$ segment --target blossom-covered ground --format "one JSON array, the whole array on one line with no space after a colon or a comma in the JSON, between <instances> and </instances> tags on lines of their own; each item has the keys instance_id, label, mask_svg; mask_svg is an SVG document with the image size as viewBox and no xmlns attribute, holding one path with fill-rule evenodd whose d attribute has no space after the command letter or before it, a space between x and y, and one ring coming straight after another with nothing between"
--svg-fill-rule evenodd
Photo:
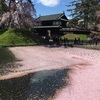
<instances>
[{"instance_id":1,"label":"blossom-covered ground","mask_svg":"<svg viewBox=\"0 0 100 100\"><path fill-rule=\"evenodd\" d=\"M54 100L100 100L100 51L96 50L91 50L79 48L68 48L58 47L52 48L40 46L33 46L35 47L30 46L28 47L19 47L9 48L16 56L16 57L21 60L17 63L20 63L22 66L9 73L9 75L0 76L1 81L2 80L10 78L17 77L31 73L44 70L59 69L71 69L69 76L70 80L69 81L69 86L67 86L61 90L58 90L54 98Z\"/></svg>"}]
</instances>

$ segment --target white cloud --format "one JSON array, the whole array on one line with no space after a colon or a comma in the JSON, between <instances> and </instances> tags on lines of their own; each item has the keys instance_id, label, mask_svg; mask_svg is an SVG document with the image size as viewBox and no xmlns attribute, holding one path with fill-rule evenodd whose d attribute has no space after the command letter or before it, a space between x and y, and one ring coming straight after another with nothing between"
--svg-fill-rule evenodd
<instances>
[{"instance_id":1,"label":"white cloud","mask_svg":"<svg viewBox=\"0 0 100 100\"><path fill-rule=\"evenodd\" d=\"M61 0L37 0L38 3L40 3L45 6L52 7L59 5L59 4Z\"/></svg>"}]
</instances>

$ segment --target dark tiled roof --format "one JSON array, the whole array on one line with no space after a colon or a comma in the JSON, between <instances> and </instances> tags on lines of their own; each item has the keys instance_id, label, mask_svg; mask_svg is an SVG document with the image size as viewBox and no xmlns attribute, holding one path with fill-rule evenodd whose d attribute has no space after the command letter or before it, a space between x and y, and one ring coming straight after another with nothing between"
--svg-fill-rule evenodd
<instances>
[{"instance_id":1,"label":"dark tiled roof","mask_svg":"<svg viewBox=\"0 0 100 100\"><path fill-rule=\"evenodd\" d=\"M39 20L43 21L56 20L57 20L61 19L62 16L66 16L65 15L64 13L60 13L58 14L54 14L50 15L42 16L39 17ZM66 19L67 21L67 18Z\"/></svg>"}]
</instances>

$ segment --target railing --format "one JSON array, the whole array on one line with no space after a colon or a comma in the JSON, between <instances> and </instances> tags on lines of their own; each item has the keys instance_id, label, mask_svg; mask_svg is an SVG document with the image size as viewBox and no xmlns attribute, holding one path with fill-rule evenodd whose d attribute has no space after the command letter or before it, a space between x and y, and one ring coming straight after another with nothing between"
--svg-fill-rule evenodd
<instances>
[{"instance_id":1,"label":"railing","mask_svg":"<svg viewBox=\"0 0 100 100\"><path fill-rule=\"evenodd\" d=\"M61 46L66 46L64 47L68 46L72 46L73 48L73 46L84 45L100 45L100 40L99 39L96 41L97 40L93 41L95 40L90 41L86 40L76 40L78 41L72 40L64 40L59 39L55 40L49 41L49 43L54 44Z\"/></svg>"},{"instance_id":2,"label":"railing","mask_svg":"<svg viewBox=\"0 0 100 100\"><path fill-rule=\"evenodd\" d=\"M79 31L86 32L90 32L90 30L79 29L75 28L63 28L59 30L62 31Z\"/></svg>"}]
</instances>

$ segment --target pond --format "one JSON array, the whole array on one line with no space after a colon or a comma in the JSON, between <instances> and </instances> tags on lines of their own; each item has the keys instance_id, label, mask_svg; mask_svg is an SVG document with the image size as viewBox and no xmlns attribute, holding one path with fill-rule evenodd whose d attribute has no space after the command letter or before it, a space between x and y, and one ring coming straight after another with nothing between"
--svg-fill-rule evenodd
<instances>
[{"instance_id":1,"label":"pond","mask_svg":"<svg viewBox=\"0 0 100 100\"><path fill-rule=\"evenodd\" d=\"M69 69L55 69L53 70L45 70L29 74L28 75L17 78L10 79L6 80L1 80L0 83L0 100L50 100L48 99L52 98L51 100L53 99L56 94L57 91L62 89L66 86L69 85L68 78L69 80L69 73L68 75Z\"/></svg>"}]
</instances>

